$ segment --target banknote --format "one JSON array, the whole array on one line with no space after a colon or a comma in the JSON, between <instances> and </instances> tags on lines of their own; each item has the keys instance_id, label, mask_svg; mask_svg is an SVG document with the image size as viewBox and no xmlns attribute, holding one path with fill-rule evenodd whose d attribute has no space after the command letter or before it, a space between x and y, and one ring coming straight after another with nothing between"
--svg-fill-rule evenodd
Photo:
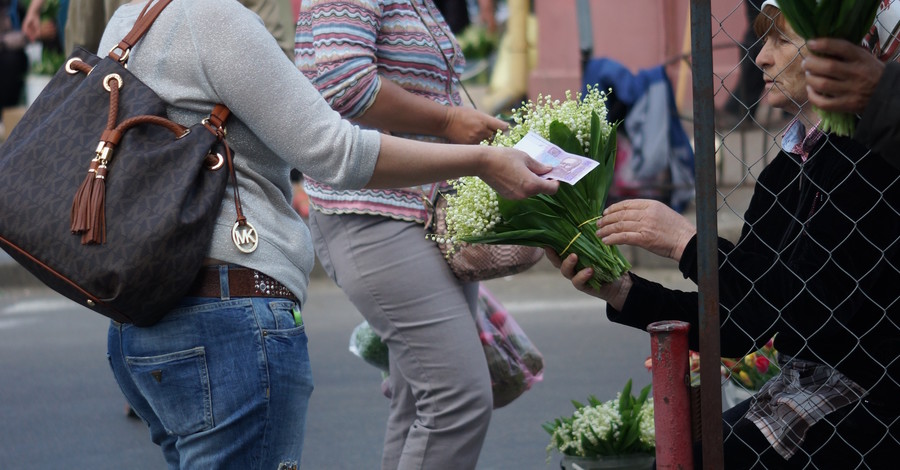
<instances>
[{"instance_id":1,"label":"banknote","mask_svg":"<svg viewBox=\"0 0 900 470\"><path fill-rule=\"evenodd\" d=\"M554 167L551 171L541 176L547 179L552 179L574 184L588 173L599 165L595 160L566 152L534 132L529 132L513 147L521 150L542 163Z\"/></svg>"}]
</instances>

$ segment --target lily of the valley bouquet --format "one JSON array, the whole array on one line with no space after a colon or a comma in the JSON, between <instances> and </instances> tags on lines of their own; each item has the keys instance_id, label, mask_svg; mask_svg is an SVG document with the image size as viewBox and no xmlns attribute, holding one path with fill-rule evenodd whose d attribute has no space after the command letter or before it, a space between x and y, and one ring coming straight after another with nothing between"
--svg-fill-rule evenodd
<instances>
[{"instance_id":1,"label":"lily of the valley bouquet","mask_svg":"<svg viewBox=\"0 0 900 470\"><path fill-rule=\"evenodd\" d=\"M805 39L824 37L844 38L854 44L859 44L870 30L879 10L889 3L882 0L779 0L775 2L796 33ZM851 112L825 111L814 107L822 119L820 127L824 132L831 132L840 136L850 136L854 133L856 116Z\"/></svg>"},{"instance_id":2,"label":"lily of the valley bouquet","mask_svg":"<svg viewBox=\"0 0 900 470\"><path fill-rule=\"evenodd\" d=\"M650 385L646 386L636 398L631 393L632 381L630 379L623 390L616 399L604 402L591 395L587 404L571 401L576 409L573 415L556 419L542 426L552 436L546 452L556 451L567 456L591 458L602 456L620 456L634 454L652 454L655 450L655 433L653 399L649 397Z\"/></svg>"},{"instance_id":3,"label":"lily of the valley bouquet","mask_svg":"<svg viewBox=\"0 0 900 470\"><path fill-rule=\"evenodd\" d=\"M486 144L513 148L528 132L533 132L566 152L595 160L599 165L574 184L561 183L558 192L553 195L540 194L521 200L504 199L478 177L463 177L451 183L456 190L456 195L446 195L448 207L446 215L448 230L445 238L437 241L549 247L564 258L569 252L579 255L577 269L592 268L595 274L589 284L595 287L616 280L631 268L616 246L606 246L596 235L596 222L601 216L613 177L616 149L616 124L607 123L606 94L591 86L583 97L580 93L574 97L568 91L563 102L540 96L536 103L529 101L513 112L513 124L506 133L499 133Z\"/></svg>"}]
</instances>

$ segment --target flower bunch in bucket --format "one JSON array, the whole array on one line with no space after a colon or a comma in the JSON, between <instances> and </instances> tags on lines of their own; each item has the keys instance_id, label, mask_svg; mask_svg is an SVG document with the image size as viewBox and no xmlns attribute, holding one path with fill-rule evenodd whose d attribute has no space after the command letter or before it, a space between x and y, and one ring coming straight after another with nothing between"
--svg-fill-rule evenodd
<instances>
[{"instance_id":1,"label":"flower bunch in bucket","mask_svg":"<svg viewBox=\"0 0 900 470\"><path fill-rule=\"evenodd\" d=\"M760 349L747 355L742 358L734 359L723 358L722 363L727 372L728 377L735 383L751 391L758 390L768 381L780 373L780 368L777 363L777 352L774 347L772 338Z\"/></svg>"},{"instance_id":2,"label":"flower bunch in bucket","mask_svg":"<svg viewBox=\"0 0 900 470\"><path fill-rule=\"evenodd\" d=\"M578 254L578 269L589 267L595 272L590 284L595 287L616 280L631 267L616 246L607 246L596 235L596 222L601 216L613 178L616 149L616 124L607 123L606 94L595 87L589 87L584 95L567 93L563 102L542 96L536 102L528 101L512 113L513 124L506 133L499 133L485 144L512 148L531 131L566 152L595 160L599 165L573 184L562 183L555 195L541 194L516 201L504 199L478 177L464 177L451 182L457 194L447 195L447 234L440 241L549 247L562 256L572 253Z\"/></svg>"},{"instance_id":3,"label":"flower bunch in bucket","mask_svg":"<svg viewBox=\"0 0 900 470\"><path fill-rule=\"evenodd\" d=\"M591 395L586 405L573 400L575 411L571 416L558 418L543 425L543 429L551 435L551 440L546 452L556 451L564 455L578 457L619 456L633 454L652 454L655 450L655 432L653 400L649 395L651 386L647 385L636 398L632 393L632 382L630 379L615 400L603 401Z\"/></svg>"}]
</instances>

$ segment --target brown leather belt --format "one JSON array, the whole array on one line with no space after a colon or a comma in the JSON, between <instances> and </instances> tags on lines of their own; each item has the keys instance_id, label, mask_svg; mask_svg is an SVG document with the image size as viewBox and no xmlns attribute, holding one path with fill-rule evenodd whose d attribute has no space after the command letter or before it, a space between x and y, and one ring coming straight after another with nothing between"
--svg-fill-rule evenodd
<instances>
[{"instance_id":1,"label":"brown leather belt","mask_svg":"<svg viewBox=\"0 0 900 470\"><path fill-rule=\"evenodd\" d=\"M227 266L228 284L228 297L256 297L285 298L298 302L296 296L286 287L274 279L256 270L237 266ZM219 266L205 266L198 274L187 296L204 297L221 297L223 293L220 283L220 273Z\"/></svg>"}]
</instances>

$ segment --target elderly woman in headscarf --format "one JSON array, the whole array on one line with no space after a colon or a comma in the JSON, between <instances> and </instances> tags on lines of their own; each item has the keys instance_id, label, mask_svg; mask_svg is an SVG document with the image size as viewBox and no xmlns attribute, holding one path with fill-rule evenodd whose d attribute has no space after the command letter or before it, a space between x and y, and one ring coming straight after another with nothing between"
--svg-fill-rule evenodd
<instances>
[{"instance_id":1,"label":"elderly woman in headscarf","mask_svg":"<svg viewBox=\"0 0 900 470\"><path fill-rule=\"evenodd\" d=\"M754 26L764 43L756 61L764 76L767 103L796 115L780 141L781 151L760 173L755 192L744 216L745 224L738 242L718 239L721 348L724 357L741 357L759 348L773 336L782 373L765 384L754 396L724 413L724 455L726 468L890 468L900 453L898 442L900 402L900 246L900 172L877 154L854 140L824 133L818 127L820 119L808 99L806 78L801 63L811 55L804 41L788 24L775 1L767 0ZM698 293L673 290L630 273L598 290L588 287L591 269L575 272L576 255L563 258L547 253L576 288L606 300L609 320L641 329L658 320L681 320L691 323L689 338L691 349L699 348ZM690 222L658 201L628 200L609 206L598 223L598 234L605 243L634 245L677 261L684 277L698 281L697 230Z\"/></svg>"}]
</instances>

